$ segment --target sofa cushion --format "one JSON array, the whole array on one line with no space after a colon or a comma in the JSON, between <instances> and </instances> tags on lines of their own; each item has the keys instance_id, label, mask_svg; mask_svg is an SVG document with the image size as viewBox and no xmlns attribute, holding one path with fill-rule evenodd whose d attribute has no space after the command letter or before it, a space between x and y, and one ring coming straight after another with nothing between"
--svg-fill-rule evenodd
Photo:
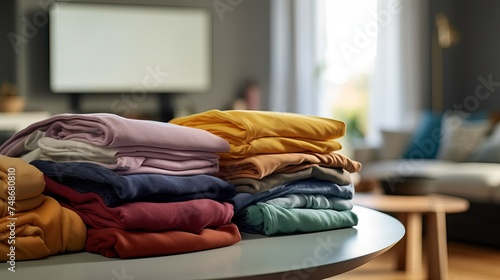
<instances>
[{"instance_id":1,"label":"sofa cushion","mask_svg":"<svg viewBox=\"0 0 500 280\"><path fill-rule=\"evenodd\" d=\"M483 136L488 130L491 124L490 115L487 111L479 111L472 113L467 112L449 111L442 113L428 111L424 111L416 131L412 137L402 157L406 159L416 160L423 159L433 159L437 158L444 159L455 160L456 154L460 159L464 161L481 139L475 139L477 135ZM464 150L456 149L456 143L465 133L469 139L475 140L473 141L468 140L472 144L467 144L468 149ZM480 133L473 134L480 129ZM472 137L469 132L473 131Z\"/></svg>"},{"instance_id":2,"label":"sofa cushion","mask_svg":"<svg viewBox=\"0 0 500 280\"><path fill-rule=\"evenodd\" d=\"M463 118L457 114L445 114L442 119L441 132L441 136L437 158L441 159L459 161L463 161L467 160L481 142L491 128L491 124L489 120L485 118L477 120L468 120Z\"/></svg>"},{"instance_id":3,"label":"sofa cushion","mask_svg":"<svg viewBox=\"0 0 500 280\"><path fill-rule=\"evenodd\" d=\"M471 155L468 160L470 161L477 162L500 163L500 123L497 123L493 128L491 134L486 138L484 140Z\"/></svg>"},{"instance_id":4,"label":"sofa cushion","mask_svg":"<svg viewBox=\"0 0 500 280\"><path fill-rule=\"evenodd\" d=\"M398 159L396 160L387 160L363 164L363 167L360 172L362 178L380 180L387 180L391 178L405 177L429 179L436 179L457 163L445 160L436 160L428 159L418 160Z\"/></svg>"},{"instance_id":5,"label":"sofa cushion","mask_svg":"<svg viewBox=\"0 0 500 280\"><path fill-rule=\"evenodd\" d=\"M416 183L419 178L425 191L451 195L463 197L471 201L485 203L500 203L500 165L492 163L483 163L457 162L442 160L409 160L402 159L396 160L383 161L365 164L359 175L364 179L377 180L385 183L399 184L400 187L405 185L404 179L409 179L408 182L414 190ZM422 193L415 192L417 195ZM432 184L429 184L431 179Z\"/></svg>"},{"instance_id":6,"label":"sofa cushion","mask_svg":"<svg viewBox=\"0 0 500 280\"><path fill-rule=\"evenodd\" d=\"M473 202L492 203L500 203L500 167L498 164L490 163L469 163L463 162L465 163L456 163L447 170L436 179L436 188L439 193L453 195L463 197Z\"/></svg>"}]
</instances>

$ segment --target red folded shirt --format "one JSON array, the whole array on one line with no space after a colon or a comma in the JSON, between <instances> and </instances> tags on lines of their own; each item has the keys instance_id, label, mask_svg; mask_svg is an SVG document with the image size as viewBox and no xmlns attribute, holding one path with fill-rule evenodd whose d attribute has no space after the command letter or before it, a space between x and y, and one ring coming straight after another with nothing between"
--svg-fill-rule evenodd
<instances>
[{"instance_id":1,"label":"red folded shirt","mask_svg":"<svg viewBox=\"0 0 500 280\"><path fill-rule=\"evenodd\" d=\"M205 250L232 245L240 241L241 237L237 227L233 224L229 224L212 229L206 228L197 233L192 233L172 230L161 232L152 232L126 231L114 228L96 229L92 229L88 230L88 238L86 244L86 251L93 253L98 253L107 257L133 258L166 255Z\"/></svg>"},{"instance_id":2,"label":"red folded shirt","mask_svg":"<svg viewBox=\"0 0 500 280\"><path fill-rule=\"evenodd\" d=\"M45 194L54 197L64 206L76 212L88 226L95 228L106 228L111 227L125 229L156 231L161 231L173 229L196 233L206 227L214 227L229 224L234 214L233 206L229 203L222 203L209 199L204 199L190 200L179 202L158 203L146 202L132 202L116 207L108 207L99 195L91 192L85 193L80 193L67 186L61 184L44 175L46 184Z\"/></svg>"}]
</instances>

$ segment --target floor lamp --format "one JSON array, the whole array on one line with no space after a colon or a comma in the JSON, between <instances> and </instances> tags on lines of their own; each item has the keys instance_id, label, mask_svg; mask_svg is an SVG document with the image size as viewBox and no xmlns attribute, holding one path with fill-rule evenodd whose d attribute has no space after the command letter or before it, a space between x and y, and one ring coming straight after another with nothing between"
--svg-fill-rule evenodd
<instances>
[{"instance_id":1,"label":"floor lamp","mask_svg":"<svg viewBox=\"0 0 500 280\"><path fill-rule=\"evenodd\" d=\"M434 112L443 112L444 107L443 102L444 97L443 90L443 75L444 71L443 54L444 49L451 47L459 41L459 34L457 30L451 26L447 16L442 13L438 13L435 17L435 22L436 28L432 38L432 94L431 105Z\"/></svg>"}]
</instances>

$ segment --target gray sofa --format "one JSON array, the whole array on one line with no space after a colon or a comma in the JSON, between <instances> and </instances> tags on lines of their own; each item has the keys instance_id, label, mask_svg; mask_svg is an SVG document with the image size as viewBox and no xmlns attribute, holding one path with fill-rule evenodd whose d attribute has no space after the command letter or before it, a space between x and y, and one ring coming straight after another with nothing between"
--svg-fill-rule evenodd
<instances>
[{"instance_id":1,"label":"gray sofa","mask_svg":"<svg viewBox=\"0 0 500 280\"><path fill-rule=\"evenodd\" d=\"M418 141L415 137L416 132L386 131L382 133L383 143L380 147L357 149L354 157L363 163L363 167L360 173L361 181L366 182L376 182L385 194L418 195L432 193L451 195L466 198L470 203L470 208L467 212L448 215L447 220L448 239L500 247L500 125L495 121L486 120L487 128L483 128L481 132L473 130L469 132L477 135L476 143L471 147L464 147L465 144L456 145L458 148L469 149L468 154L459 156L462 151L456 152L447 157L443 151L447 147L443 145L446 132L440 131L441 138L434 141L438 147L434 157L408 157L408 151L408 147ZM428 145L423 149L427 149L433 145ZM466 141L473 141L466 137ZM426 144L432 143L427 140Z\"/></svg>"}]
</instances>

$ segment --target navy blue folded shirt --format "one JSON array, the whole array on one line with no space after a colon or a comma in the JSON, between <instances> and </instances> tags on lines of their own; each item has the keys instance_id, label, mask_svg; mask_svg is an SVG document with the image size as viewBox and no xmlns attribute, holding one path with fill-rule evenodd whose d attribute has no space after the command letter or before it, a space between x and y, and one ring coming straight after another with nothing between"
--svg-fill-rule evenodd
<instances>
[{"instance_id":1,"label":"navy blue folded shirt","mask_svg":"<svg viewBox=\"0 0 500 280\"><path fill-rule=\"evenodd\" d=\"M82 193L90 192L94 192L100 195L108 207L114 207L126 203L136 201L161 202L172 202L206 198L218 201L227 201L235 195L235 186L217 177L206 175L176 176L157 174L141 174L119 175L110 170L98 165L90 163L58 163L40 160L35 160L29 163L36 167L47 176L57 181Z\"/></svg>"},{"instance_id":2,"label":"navy blue folded shirt","mask_svg":"<svg viewBox=\"0 0 500 280\"><path fill-rule=\"evenodd\" d=\"M345 185L341 185L328 181L311 178L295 181L294 181L277 186L266 191L255 194L249 193L237 193L230 201L234 206L235 213L237 213L247 206L255 204L258 202L264 201L289 194L320 194L337 197L345 199L352 199L354 194L354 186L351 184Z\"/></svg>"}]
</instances>

